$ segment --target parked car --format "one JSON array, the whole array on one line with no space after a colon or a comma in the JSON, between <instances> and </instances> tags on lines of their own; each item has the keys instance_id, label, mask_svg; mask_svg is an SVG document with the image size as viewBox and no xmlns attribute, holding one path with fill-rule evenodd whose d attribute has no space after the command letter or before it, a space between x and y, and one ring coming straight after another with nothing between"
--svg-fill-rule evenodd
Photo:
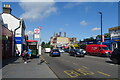
<instances>
[{"instance_id":1,"label":"parked car","mask_svg":"<svg viewBox=\"0 0 120 80\"><path fill-rule=\"evenodd\" d=\"M69 49L63 49L65 50L63 51L68 53L69 51Z\"/></svg>"},{"instance_id":2,"label":"parked car","mask_svg":"<svg viewBox=\"0 0 120 80\"><path fill-rule=\"evenodd\" d=\"M45 48L45 53L50 53L51 52L51 48Z\"/></svg>"},{"instance_id":3,"label":"parked car","mask_svg":"<svg viewBox=\"0 0 120 80\"><path fill-rule=\"evenodd\" d=\"M112 52L113 51L109 50L109 48L105 45L94 44L92 45L87 45L86 48L86 53L90 55L104 56L106 56Z\"/></svg>"},{"instance_id":4,"label":"parked car","mask_svg":"<svg viewBox=\"0 0 120 80\"><path fill-rule=\"evenodd\" d=\"M115 48L117 49L113 49L115 50L111 53L110 58L112 61L112 62L116 64L116 63L120 63L120 48Z\"/></svg>"},{"instance_id":5,"label":"parked car","mask_svg":"<svg viewBox=\"0 0 120 80\"><path fill-rule=\"evenodd\" d=\"M79 56L84 57L86 52L84 51L86 50L80 49L71 49L69 53L71 57L72 56L76 56L75 57Z\"/></svg>"},{"instance_id":6,"label":"parked car","mask_svg":"<svg viewBox=\"0 0 120 80\"><path fill-rule=\"evenodd\" d=\"M60 49L52 49L49 55L52 56L60 56L61 54L59 50Z\"/></svg>"},{"instance_id":7,"label":"parked car","mask_svg":"<svg viewBox=\"0 0 120 80\"><path fill-rule=\"evenodd\" d=\"M64 50L60 49L59 48L60 53L64 53Z\"/></svg>"}]
</instances>

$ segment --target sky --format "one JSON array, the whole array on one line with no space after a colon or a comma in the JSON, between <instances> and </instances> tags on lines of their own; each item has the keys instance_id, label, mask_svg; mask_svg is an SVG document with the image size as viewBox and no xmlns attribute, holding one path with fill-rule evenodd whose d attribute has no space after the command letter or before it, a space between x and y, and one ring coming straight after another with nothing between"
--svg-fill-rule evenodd
<instances>
[{"instance_id":1,"label":"sky","mask_svg":"<svg viewBox=\"0 0 120 80\"><path fill-rule=\"evenodd\" d=\"M81 40L86 39L84 38L94 37L101 34L100 32L101 28L101 18L99 13L97 12L102 12L103 16L103 34L106 33L108 33L108 28L114 27L118 26L118 3L116 2L2 2L2 6L5 4L10 4L12 9L12 14L17 17L19 18L23 18L26 26L26 34L30 35L29 36L29 39L33 39L32 35L34 31L34 29L39 27L40 26L42 27L41 32L41 40L47 42L48 42L51 36L53 36L54 32L58 33L61 32L62 32L62 37L65 31L68 38L69 37L76 37L78 41ZM0 10L1 12L3 11L1 10Z\"/></svg>"}]
</instances>

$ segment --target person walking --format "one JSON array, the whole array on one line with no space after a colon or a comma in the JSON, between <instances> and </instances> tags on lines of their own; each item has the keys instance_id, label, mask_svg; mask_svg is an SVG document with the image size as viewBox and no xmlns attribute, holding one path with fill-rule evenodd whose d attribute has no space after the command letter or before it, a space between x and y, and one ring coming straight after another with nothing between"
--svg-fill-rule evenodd
<instances>
[{"instance_id":1,"label":"person walking","mask_svg":"<svg viewBox=\"0 0 120 80\"><path fill-rule=\"evenodd\" d=\"M20 53L17 47L16 49L16 55L18 58Z\"/></svg>"},{"instance_id":2,"label":"person walking","mask_svg":"<svg viewBox=\"0 0 120 80\"><path fill-rule=\"evenodd\" d=\"M22 57L25 64L27 63L28 53L27 49L26 51L25 49L22 54Z\"/></svg>"},{"instance_id":3,"label":"person walking","mask_svg":"<svg viewBox=\"0 0 120 80\"><path fill-rule=\"evenodd\" d=\"M32 50L30 49L28 49L28 60L29 62L31 58Z\"/></svg>"}]
</instances>

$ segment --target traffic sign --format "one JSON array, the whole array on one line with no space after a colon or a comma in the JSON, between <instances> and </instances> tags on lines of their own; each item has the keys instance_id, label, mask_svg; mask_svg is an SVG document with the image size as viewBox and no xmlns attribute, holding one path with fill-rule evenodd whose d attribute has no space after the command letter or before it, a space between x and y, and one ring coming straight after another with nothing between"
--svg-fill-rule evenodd
<instances>
[{"instance_id":1,"label":"traffic sign","mask_svg":"<svg viewBox=\"0 0 120 80\"><path fill-rule=\"evenodd\" d=\"M40 30L38 29L34 29L34 33L36 34L39 34L40 32Z\"/></svg>"}]
</instances>

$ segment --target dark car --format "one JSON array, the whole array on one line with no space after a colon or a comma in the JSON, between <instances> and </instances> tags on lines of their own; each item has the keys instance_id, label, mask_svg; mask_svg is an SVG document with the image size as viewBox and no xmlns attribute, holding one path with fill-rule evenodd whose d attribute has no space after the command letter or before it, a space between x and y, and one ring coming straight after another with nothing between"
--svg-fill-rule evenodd
<instances>
[{"instance_id":1,"label":"dark car","mask_svg":"<svg viewBox=\"0 0 120 80\"><path fill-rule=\"evenodd\" d=\"M110 58L112 61L112 62L116 64L116 63L120 63L120 48L115 48L117 49L113 49L115 50L111 53Z\"/></svg>"},{"instance_id":2,"label":"dark car","mask_svg":"<svg viewBox=\"0 0 120 80\"><path fill-rule=\"evenodd\" d=\"M53 49L50 53L49 55L52 56L60 56L61 54L59 50L57 49Z\"/></svg>"},{"instance_id":3,"label":"dark car","mask_svg":"<svg viewBox=\"0 0 120 80\"><path fill-rule=\"evenodd\" d=\"M63 49L65 50L63 51L68 53L69 51L69 49Z\"/></svg>"},{"instance_id":4,"label":"dark car","mask_svg":"<svg viewBox=\"0 0 120 80\"><path fill-rule=\"evenodd\" d=\"M82 49L71 49L69 53L71 57L72 56L78 57L76 56L84 57L86 52Z\"/></svg>"}]
</instances>

